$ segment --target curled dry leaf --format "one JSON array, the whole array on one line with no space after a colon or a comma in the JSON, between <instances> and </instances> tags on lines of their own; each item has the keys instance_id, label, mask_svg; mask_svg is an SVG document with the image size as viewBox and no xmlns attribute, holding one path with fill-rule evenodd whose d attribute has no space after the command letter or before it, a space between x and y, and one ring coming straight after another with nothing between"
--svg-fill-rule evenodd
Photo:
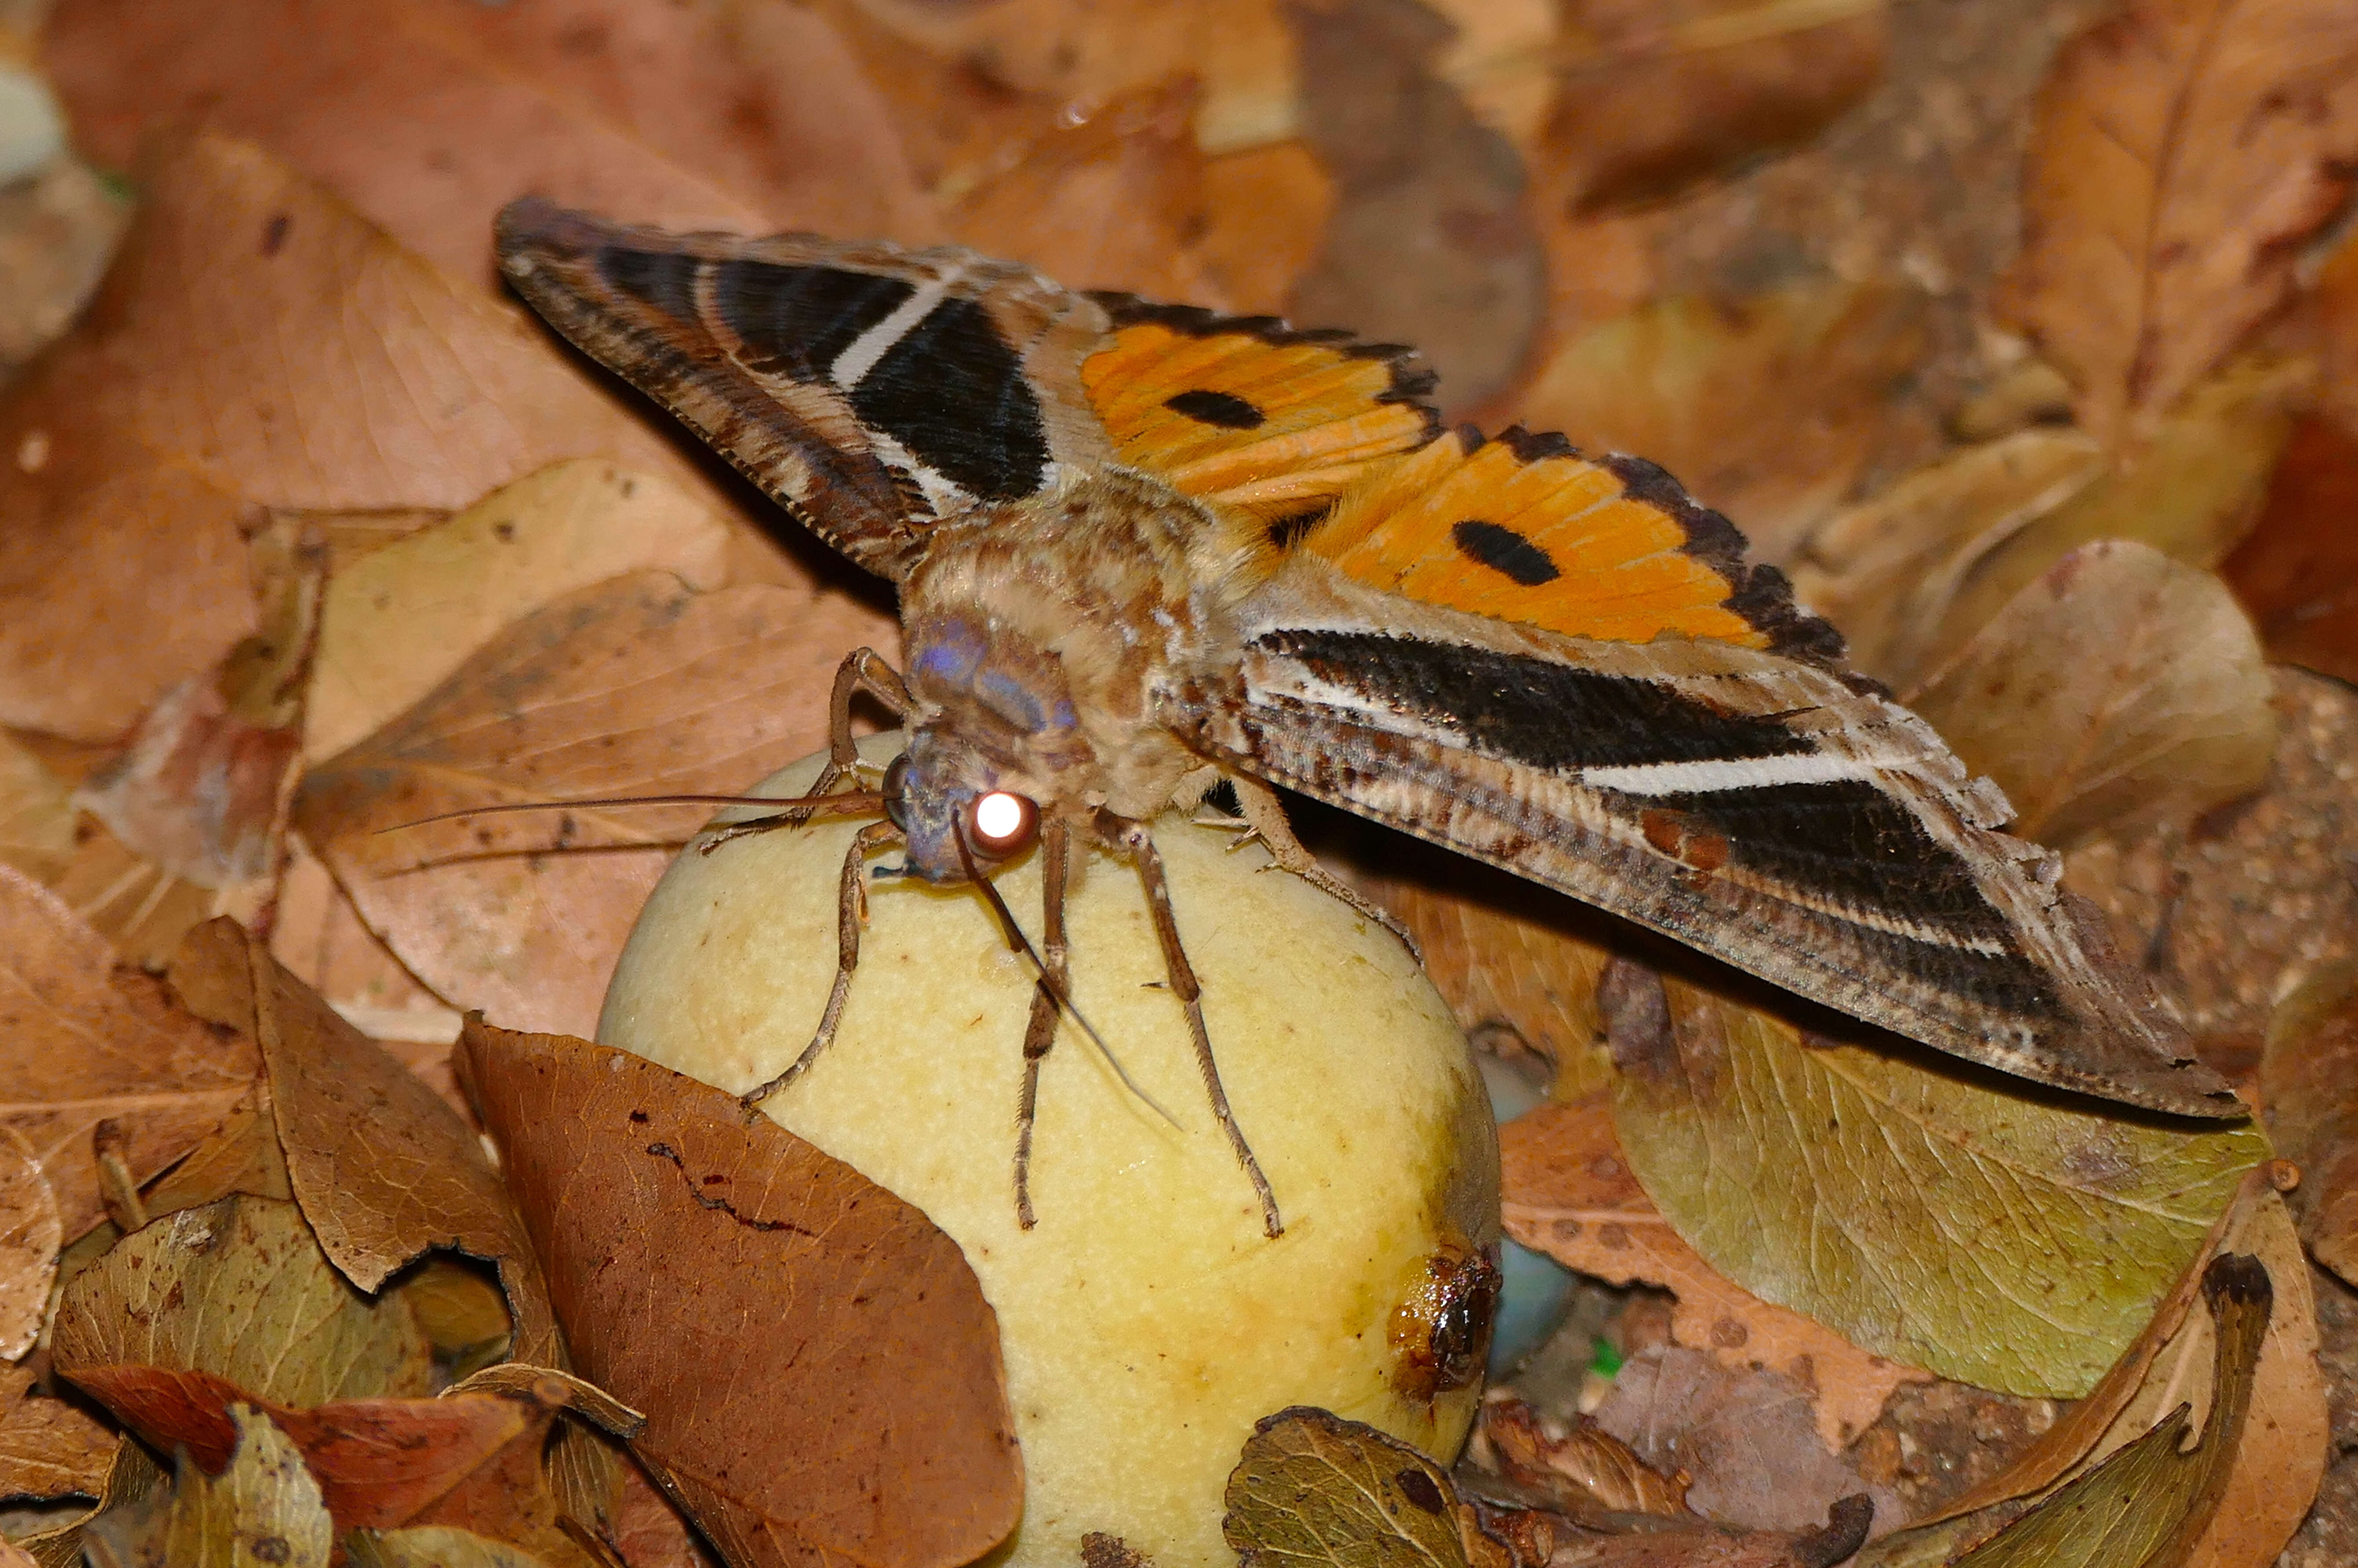
<instances>
[{"instance_id":1,"label":"curled dry leaf","mask_svg":"<svg viewBox=\"0 0 2358 1568\"><path fill-rule=\"evenodd\" d=\"M256 1080L219 1127L172 1168L139 1194L142 1206L150 1220L182 1209L200 1206L235 1193L292 1203L296 1197L279 1136L266 1077Z\"/></svg>"},{"instance_id":2,"label":"curled dry leaf","mask_svg":"<svg viewBox=\"0 0 2358 1568\"><path fill-rule=\"evenodd\" d=\"M1888 384L1914 366L1923 351L1925 296L1910 287L1853 284L1829 277L1723 303L1697 296L1661 298L1590 329L1558 351L1514 404L1517 415L1534 428L1560 428L1584 449L1642 453L1668 468L1705 504L1721 509L1740 524L1758 557L1781 561L1841 502L1862 471L1877 439L1877 421Z\"/></svg>"},{"instance_id":3,"label":"curled dry leaf","mask_svg":"<svg viewBox=\"0 0 2358 1568\"><path fill-rule=\"evenodd\" d=\"M668 481L598 460L571 460L517 480L443 523L410 535L353 562L332 579L322 611L318 661L303 735L304 757L314 765L362 741L420 700L506 626L550 602L625 573L652 568L670 571L695 590L718 589L725 579L730 531L719 520Z\"/></svg>"},{"instance_id":4,"label":"curled dry leaf","mask_svg":"<svg viewBox=\"0 0 2358 1568\"><path fill-rule=\"evenodd\" d=\"M715 1544L739 1564L794 1563L824 1551L883 1564L963 1564L1002 1539L1014 1525L1022 1488L992 1314L957 1246L912 1207L763 1118L748 1122L730 1096L623 1054L558 1036L510 1033L471 1019L463 1045L466 1074L538 1246L570 1344L590 1377L647 1415L635 1452L661 1470Z\"/></svg>"},{"instance_id":5,"label":"curled dry leaf","mask_svg":"<svg viewBox=\"0 0 2358 1568\"><path fill-rule=\"evenodd\" d=\"M793 6L533 6L521 11L354 0L308 20L299 49L284 48L283 18L264 0L243 1L199 18L117 0L75 0L58 7L47 31L47 62L81 139L99 158L124 166L152 127L207 120L290 161L452 276L486 290L495 287L491 218L516 192L534 189L563 203L679 226L753 232L788 227L936 239L874 93L824 23Z\"/></svg>"},{"instance_id":6,"label":"curled dry leaf","mask_svg":"<svg viewBox=\"0 0 2358 1568\"><path fill-rule=\"evenodd\" d=\"M2076 549L2018 595L1905 698L1945 738L1971 770L1996 780L2016 810L2011 831L2065 849L2095 830L2126 831L2160 820L2183 820L2259 786L2266 774L2277 731L2270 683L2251 623L2218 579L2136 543L2107 540Z\"/></svg>"},{"instance_id":7,"label":"curled dry leaf","mask_svg":"<svg viewBox=\"0 0 2358 1568\"><path fill-rule=\"evenodd\" d=\"M260 1064L250 1043L211 1029L171 1002L157 981L116 968L107 945L50 894L8 867L0 867L0 1033L9 1043L0 1054L0 1125L15 1129L33 1147L57 1203L64 1237L78 1237L98 1221L102 1213L94 1133L111 1123L116 1149L133 1180L144 1180L189 1150L219 1124L249 1086Z\"/></svg>"},{"instance_id":8,"label":"curled dry leaf","mask_svg":"<svg viewBox=\"0 0 2358 1568\"><path fill-rule=\"evenodd\" d=\"M667 573L640 572L569 595L510 627L399 719L308 776L296 799L293 820L385 944L445 1001L529 1022L591 1031L616 955L664 866L710 808L559 811L492 816L382 832L439 813L499 804L743 788L820 741L833 666L873 623L871 613L845 600L756 583L698 596Z\"/></svg>"},{"instance_id":9,"label":"curled dry leaf","mask_svg":"<svg viewBox=\"0 0 2358 1568\"><path fill-rule=\"evenodd\" d=\"M1523 370L1547 305L1544 254L1525 204L1526 174L1511 144L1476 116L1458 92L1435 73L1451 32L1449 23L1423 7L1374 0L1336 0L1336 4L1292 6L1288 13L1303 61L1302 138L1337 182L1337 200L1317 263L1296 285L1291 313L1306 325L1348 327L1365 336L1412 342L1442 374L1439 394L1447 407L1466 409L1499 394Z\"/></svg>"},{"instance_id":10,"label":"curled dry leaf","mask_svg":"<svg viewBox=\"0 0 2358 1568\"><path fill-rule=\"evenodd\" d=\"M2358 437L2348 423L2310 416L2296 422L2253 530L2219 568L2222 575L2254 618L2271 658L2349 680L2358 680L2358 532L2347 524L2358 509ZM2358 366L2352 367L2351 383L2358 387Z\"/></svg>"},{"instance_id":11,"label":"curled dry leaf","mask_svg":"<svg viewBox=\"0 0 2358 1568\"><path fill-rule=\"evenodd\" d=\"M398 1292L373 1299L360 1293L328 1263L296 1206L240 1195L168 1216L128 1237L68 1283L53 1327L52 1356L59 1372L124 1363L211 1373L267 1401L300 1407L345 1399L423 1395L431 1384L431 1351Z\"/></svg>"},{"instance_id":12,"label":"curled dry leaf","mask_svg":"<svg viewBox=\"0 0 2358 1568\"><path fill-rule=\"evenodd\" d=\"M1865 1349L1986 1387L2015 1393L2078 1396L2094 1385L2184 1267L2246 1170L2268 1156L2265 1139L2248 1125L2193 1130L2118 1119L1913 1053L1886 1054L1809 1034L1752 1006L1624 964L1608 976L1608 1026L1621 1075L1614 1088L1615 1124L1639 1180L1683 1238L1739 1285L1832 1326Z\"/></svg>"},{"instance_id":13,"label":"curled dry leaf","mask_svg":"<svg viewBox=\"0 0 2358 1568\"><path fill-rule=\"evenodd\" d=\"M2300 1182L2288 1197L2303 1240L2319 1263L2358 1283L2358 966L2345 961L2319 969L2277 1004L2271 1017L2259 1069L2259 1089L2267 1124L2278 1152L2300 1167Z\"/></svg>"},{"instance_id":14,"label":"curled dry leaf","mask_svg":"<svg viewBox=\"0 0 2358 1568\"><path fill-rule=\"evenodd\" d=\"M1714 0L1668 6L1630 0L1594 0L1568 8L1566 31L1555 50L1554 99L1541 147L1572 211L1582 214L1618 205L1668 200L1695 183L1806 141L1861 100L1878 83L1888 50L1890 22L1882 0L1799 5L1762 5L1747 0Z\"/></svg>"},{"instance_id":15,"label":"curled dry leaf","mask_svg":"<svg viewBox=\"0 0 2358 1568\"><path fill-rule=\"evenodd\" d=\"M2001 291L2000 305L2074 381L2081 425L2107 442L2169 406L2221 362L2250 327L2290 295L2299 243L2331 217L2350 189L2349 163L2358 153L2358 16L2334 0L2136 0L2067 44L2037 103L2035 140L2025 174L2023 248Z\"/></svg>"},{"instance_id":16,"label":"curled dry leaf","mask_svg":"<svg viewBox=\"0 0 2358 1568\"><path fill-rule=\"evenodd\" d=\"M76 1404L34 1392L35 1377L30 1368L0 1367L0 1498L51 1500L75 1497L100 1497L120 1442L119 1436Z\"/></svg>"},{"instance_id":17,"label":"curled dry leaf","mask_svg":"<svg viewBox=\"0 0 2358 1568\"><path fill-rule=\"evenodd\" d=\"M1545 1431L1532 1407L1501 1390L1492 1390L1483 1408L1479 1431L1509 1479L1543 1490L1556 1508L1581 1523L1601 1513L1639 1514L1666 1518L1693 1518L1685 1502L1687 1478L1667 1476L1649 1465L1628 1444L1584 1417L1560 1438Z\"/></svg>"},{"instance_id":18,"label":"curled dry leaf","mask_svg":"<svg viewBox=\"0 0 2358 1568\"><path fill-rule=\"evenodd\" d=\"M65 1523L22 1538L23 1545L40 1568L81 1568L84 1559L84 1528L91 1519L114 1510L136 1506L166 1484L167 1476L138 1443L119 1438L110 1432L106 1434L113 1446L112 1462L102 1464L103 1477L95 1489L96 1502L89 1510Z\"/></svg>"},{"instance_id":19,"label":"curled dry leaf","mask_svg":"<svg viewBox=\"0 0 2358 1568\"><path fill-rule=\"evenodd\" d=\"M0 452L38 444L41 464L0 463L0 721L93 741L116 738L175 683L209 668L258 627L244 529L257 505L318 513L457 508L562 458L595 455L667 478L722 513L731 505L701 470L590 385L509 309L438 274L339 202L255 147L208 133L175 145L143 170L141 212L99 301L71 336L0 398Z\"/></svg>"},{"instance_id":20,"label":"curled dry leaf","mask_svg":"<svg viewBox=\"0 0 2358 1568\"><path fill-rule=\"evenodd\" d=\"M1381 1563L1409 1568L1465 1568L1476 1561L1468 1538L1481 1536L1467 1507L1459 1502L1447 1473L1433 1460L1389 1434L1320 1409L1298 1406L1269 1415L1257 1423L1227 1485L1223 1533L1244 1568L1324 1568L1337 1563Z\"/></svg>"},{"instance_id":21,"label":"curled dry leaf","mask_svg":"<svg viewBox=\"0 0 2358 1568\"><path fill-rule=\"evenodd\" d=\"M1783 1371L1809 1389L1817 1439L1825 1450L1838 1451L1875 1422L1895 1387L1930 1375L1860 1348L1809 1316L1762 1300L1724 1276L1682 1239L1640 1187L1614 1130L1611 1107L1602 1099L1574 1106L1545 1106L1500 1127L1504 1221L1509 1236L1574 1270L1617 1283L1644 1282L1671 1290L1677 1298L1671 1326L1677 1344L1711 1355L1732 1369L1764 1367Z\"/></svg>"},{"instance_id":22,"label":"curled dry leaf","mask_svg":"<svg viewBox=\"0 0 2358 1568\"><path fill-rule=\"evenodd\" d=\"M59 1208L31 1143L15 1128L0 1123L0 1362L16 1362L32 1347L44 1320L63 1237Z\"/></svg>"},{"instance_id":23,"label":"curled dry leaf","mask_svg":"<svg viewBox=\"0 0 2358 1568\"><path fill-rule=\"evenodd\" d=\"M2067 860L2066 884L2093 899L2109 915L2119 944L2154 977L2167 1004L2219 1063L2231 1070L2255 1064L2277 1000L2322 967L2358 956L2358 889L2347 871L2358 853L2358 697L2340 682L2279 667L2273 676L2280 729L2274 763L2261 790L2182 829L2169 826L2118 838L2100 838Z\"/></svg>"},{"instance_id":24,"label":"curled dry leaf","mask_svg":"<svg viewBox=\"0 0 2358 1568\"><path fill-rule=\"evenodd\" d=\"M376 1292L392 1274L437 1247L459 1250L498 1266L516 1325L514 1354L532 1364L560 1363L563 1356L539 1268L514 1205L472 1130L426 1084L344 1021L267 954L259 939L224 918L198 929L175 960L171 979L194 1013L256 1041L268 1078L276 1129L295 1198L326 1257L361 1290Z\"/></svg>"},{"instance_id":25,"label":"curled dry leaf","mask_svg":"<svg viewBox=\"0 0 2358 1568\"><path fill-rule=\"evenodd\" d=\"M2068 430L2026 429L1956 453L1906 476L1874 496L1835 514L1810 536L1791 571L1796 595L1834 622L1845 635L1853 665L1898 687L1910 686L1921 672L1944 611L1971 567L1991 549L2095 480L2105 467L2102 450L2091 438Z\"/></svg>"},{"instance_id":26,"label":"curled dry leaf","mask_svg":"<svg viewBox=\"0 0 2358 1568\"><path fill-rule=\"evenodd\" d=\"M1658 1471L1679 1473L1685 1480L1687 1506L1708 1518L1754 1530L1801 1531L1813 1527L1844 1498L1865 1496L1872 1502L1876 1533L1886 1533L1898 1524L1902 1505L1888 1488L1869 1487L1848 1465L1816 1441L1809 1390L1789 1376L1764 1368L1733 1369L1701 1351L1654 1346L1630 1357L1616 1374L1612 1390L1593 1415L1599 1427L1628 1443L1639 1457Z\"/></svg>"},{"instance_id":27,"label":"curled dry leaf","mask_svg":"<svg viewBox=\"0 0 2358 1568\"><path fill-rule=\"evenodd\" d=\"M218 1478L184 1458L171 1492L155 1496L143 1507L103 1515L87 1527L112 1568L247 1568L257 1562L276 1568L329 1568L334 1543L333 1527L296 1445L262 1412L242 1406L233 1414L238 1437L234 1455Z\"/></svg>"}]
</instances>

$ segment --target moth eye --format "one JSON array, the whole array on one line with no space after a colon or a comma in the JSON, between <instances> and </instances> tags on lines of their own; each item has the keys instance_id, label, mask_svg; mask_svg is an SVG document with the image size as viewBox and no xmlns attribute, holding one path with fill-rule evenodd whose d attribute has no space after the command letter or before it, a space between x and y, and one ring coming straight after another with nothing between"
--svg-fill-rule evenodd
<instances>
[{"instance_id":1,"label":"moth eye","mask_svg":"<svg viewBox=\"0 0 2358 1568\"><path fill-rule=\"evenodd\" d=\"M1037 831L1038 810L1034 801L1009 791L990 791L977 797L968 809L968 835L975 850L1001 859L1018 852L1029 844Z\"/></svg>"},{"instance_id":2,"label":"moth eye","mask_svg":"<svg viewBox=\"0 0 2358 1568\"><path fill-rule=\"evenodd\" d=\"M889 765L883 778L881 790L887 816L894 826L905 834L908 828L904 804L906 781L909 770L909 758L903 753L893 760Z\"/></svg>"}]
</instances>

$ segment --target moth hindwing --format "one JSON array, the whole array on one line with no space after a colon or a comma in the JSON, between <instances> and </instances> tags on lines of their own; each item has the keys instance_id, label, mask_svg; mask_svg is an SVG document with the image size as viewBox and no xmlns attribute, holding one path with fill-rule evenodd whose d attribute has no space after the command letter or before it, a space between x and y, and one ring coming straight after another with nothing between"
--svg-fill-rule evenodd
<instances>
[{"instance_id":1,"label":"moth hindwing","mask_svg":"<svg viewBox=\"0 0 2358 1568\"><path fill-rule=\"evenodd\" d=\"M2009 809L1925 724L1841 664L1839 636L1794 603L1781 573L1746 562L1736 530L1640 459L1585 457L1557 437L1442 430L1412 353L1345 335L1066 289L1021 266L957 251L625 229L527 200L502 214L498 242L509 278L557 329L674 411L840 551L901 584L910 739L893 812L911 871L943 882L976 876L962 823L994 791L1037 802L1043 821L1119 843L1217 769L1297 790L1564 892L1868 1022L2019 1076L2183 1115L2240 1116L2224 1082L2189 1058L2142 978L2119 965L2059 886L2055 857L2001 831ZM1289 867L1313 872L1264 789L1249 816Z\"/></svg>"}]
</instances>

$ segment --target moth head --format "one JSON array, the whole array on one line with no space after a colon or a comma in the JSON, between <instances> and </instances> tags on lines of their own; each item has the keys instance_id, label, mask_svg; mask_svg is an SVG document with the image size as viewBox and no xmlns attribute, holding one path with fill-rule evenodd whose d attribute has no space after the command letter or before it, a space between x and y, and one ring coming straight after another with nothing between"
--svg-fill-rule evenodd
<instances>
[{"instance_id":1,"label":"moth head","mask_svg":"<svg viewBox=\"0 0 2358 1568\"><path fill-rule=\"evenodd\" d=\"M907 870L936 883L966 881L969 866L984 871L1019 857L1037 840L1040 806L1028 794L1002 786L988 759L926 729L914 732L908 748L888 768L882 789L888 816L905 837Z\"/></svg>"}]
</instances>

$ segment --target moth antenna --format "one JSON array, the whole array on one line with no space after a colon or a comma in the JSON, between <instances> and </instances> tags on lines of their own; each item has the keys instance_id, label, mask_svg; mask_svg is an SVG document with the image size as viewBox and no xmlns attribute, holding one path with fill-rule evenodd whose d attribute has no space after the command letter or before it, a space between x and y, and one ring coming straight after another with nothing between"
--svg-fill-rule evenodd
<instances>
[{"instance_id":1,"label":"moth antenna","mask_svg":"<svg viewBox=\"0 0 2358 1568\"><path fill-rule=\"evenodd\" d=\"M952 836L969 881L978 888L1000 922L1011 950L1022 952L1035 969L1036 982L1064 1013L1072 1018L1130 1092L1177 1130L1185 1130L1174 1116L1139 1085L1109 1045L1055 979L994 884L981 875L967 843L962 824L953 820Z\"/></svg>"},{"instance_id":2,"label":"moth antenna","mask_svg":"<svg viewBox=\"0 0 2358 1568\"><path fill-rule=\"evenodd\" d=\"M882 808L885 798L879 791L849 791L796 797L770 797L741 795L685 794L491 805L456 810L411 820L373 830L375 836L474 816L518 812L676 805L746 806L810 810L830 814L855 811L875 812Z\"/></svg>"}]
</instances>

